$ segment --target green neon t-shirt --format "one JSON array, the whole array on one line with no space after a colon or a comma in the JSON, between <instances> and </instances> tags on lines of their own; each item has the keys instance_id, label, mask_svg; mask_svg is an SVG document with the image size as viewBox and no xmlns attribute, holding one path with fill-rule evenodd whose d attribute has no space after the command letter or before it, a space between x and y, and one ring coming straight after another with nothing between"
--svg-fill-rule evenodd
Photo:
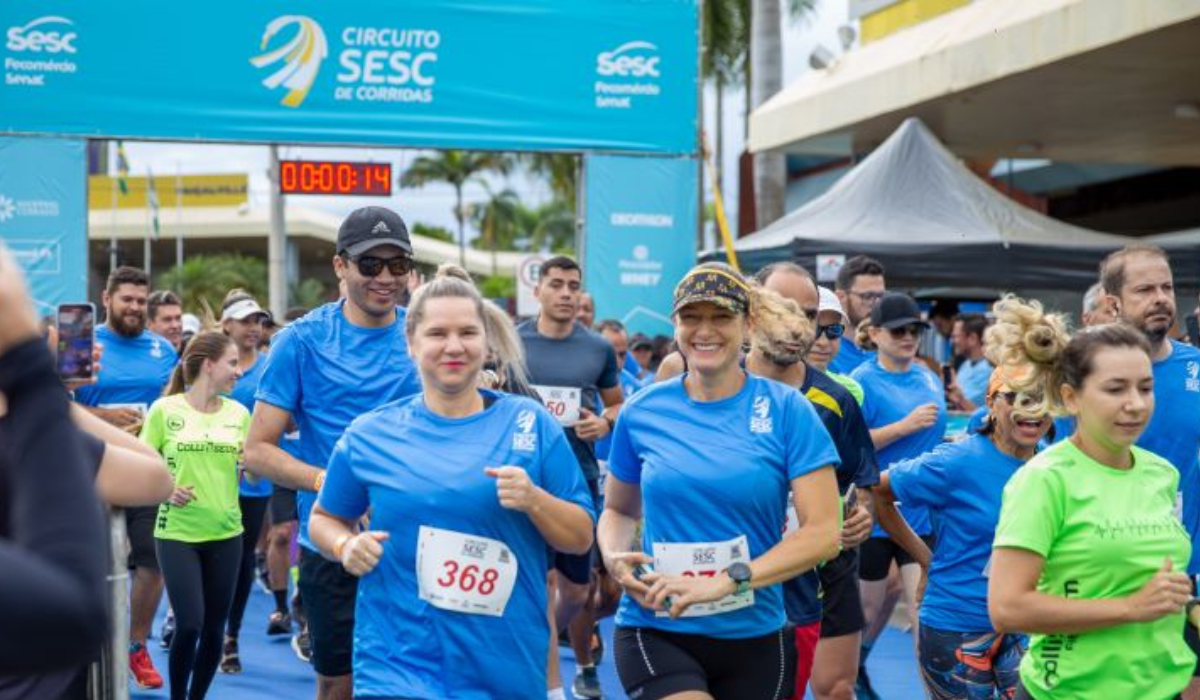
<instances>
[{"instance_id":1,"label":"green neon t-shirt","mask_svg":"<svg viewBox=\"0 0 1200 700\"><path fill-rule=\"evenodd\" d=\"M163 455L177 486L193 486L195 498L184 507L176 507L164 502L159 507L154 534L156 538L188 542L203 542L227 539L243 532L238 496L238 465L249 427L250 412L234 400L222 397L220 409L213 413L202 413L188 404L182 393L158 399L150 408L140 435L142 440Z\"/></svg>"},{"instance_id":2,"label":"green neon t-shirt","mask_svg":"<svg viewBox=\"0 0 1200 700\"><path fill-rule=\"evenodd\" d=\"M1006 485L994 546L1023 549L1042 555L1046 562L1037 586L1041 593L1071 598L1090 599L1119 598L1137 592L1159 569L1169 556L1176 571L1185 571L1192 550L1189 538L1174 510L1178 471L1161 457L1133 446L1134 466L1128 470L1113 469L1094 461L1068 440L1050 447L1019 469ZM1034 634L1020 668L1021 678L1031 695L1039 700L1091 700L1097 698L1138 698L1142 700L1165 700L1173 697L1189 683L1196 660L1183 638L1183 612L1145 623L1130 623L1079 634Z\"/></svg>"},{"instance_id":3,"label":"green neon t-shirt","mask_svg":"<svg viewBox=\"0 0 1200 700\"><path fill-rule=\"evenodd\" d=\"M864 391L862 387L858 382L847 375L839 374L832 372L827 372L828 376L846 388L855 399L857 403L861 406L864 400Z\"/></svg>"}]
</instances>

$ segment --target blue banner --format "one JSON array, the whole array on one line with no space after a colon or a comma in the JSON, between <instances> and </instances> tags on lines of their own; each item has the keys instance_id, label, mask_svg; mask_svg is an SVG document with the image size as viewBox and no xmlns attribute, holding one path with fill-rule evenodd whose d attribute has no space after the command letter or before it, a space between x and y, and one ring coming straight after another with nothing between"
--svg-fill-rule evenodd
<instances>
[{"instance_id":1,"label":"blue banner","mask_svg":"<svg viewBox=\"0 0 1200 700\"><path fill-rule=\"evenodd\" d=\"M24 269L40 316L51 315L59 302L87 302L87 234L86 149L84 140L0 137L0 237Z\"/></svg>"},{"instance_id":2,"label":"blue banner","mask_svg":"<svg viewBox=\"0 0 1200 700\"><path fill-rule=\"evenodd\" d=\"M0 87L0 131L171 139L486 149L693 153L697 152L698 40L699 0L514 0L510 2L464 2L460 0L356 0L352 2L210 0L204 4L123 0L40 0L36 3L0 3L0 25L5 31L4 80Z\"/></svg>"},{"instance_id":3,"label":"blue banner","mask_svg":"<svg viewBox=\"0 0 1200 700\"><path fill-rule=\"evenodd\" d=\"M594 298L597 320L613 318L623 321L631 333L672 335L673 327L670 316L674 286L695 262L699 207L698 161L689 157L642 157L589 155L584 158L584 177L586 212L584 247L585 287Z\"/></svg>"}]
</instances>

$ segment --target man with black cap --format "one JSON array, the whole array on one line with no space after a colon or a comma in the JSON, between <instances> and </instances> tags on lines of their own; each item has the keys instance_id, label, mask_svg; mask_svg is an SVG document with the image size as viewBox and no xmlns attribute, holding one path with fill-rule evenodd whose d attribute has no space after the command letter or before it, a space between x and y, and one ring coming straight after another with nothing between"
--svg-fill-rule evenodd
<instances>
[{"instance_id":1,"label":"man with black cap","mask_svg":"<svg viewBox=\"0 0 1200 700\"><path fill-rule=\"evenodd\" d=\"M312 663L318 675L318 700L349 700L352 693L352 658L356 580L337 563L324 559L308 539L307 521L325 474L325 468L334 445L355 418L384 404L420 391L419 377L407 351L404 308L397 306L413 265L413 252L407 228L400 216L387 208L370 206L353 211L340 226L333 268L346 292L345 297L311 311L275 335L260 384L245 453L246 469L296 491L301 550L299 587L306 608L312 645ZM277 446L292 420L301 433L298 459Z\"/></svg>"}]
</instances>

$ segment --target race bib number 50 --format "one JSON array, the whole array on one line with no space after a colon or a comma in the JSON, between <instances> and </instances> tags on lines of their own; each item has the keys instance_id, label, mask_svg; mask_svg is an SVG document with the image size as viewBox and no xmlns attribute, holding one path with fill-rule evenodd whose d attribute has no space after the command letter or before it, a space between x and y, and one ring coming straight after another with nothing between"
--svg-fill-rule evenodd
<instances>
[{"instance_id":1,"label":"race bib number 50","mask_svg":"<svg viewBox=\"0 0 1200 700\"><path fill-rule=\"evenodd\" d=\"M734 539L722 542L698 543L654 543L653 548L655 570L666 575L714 577L723 574L730 565L736 562L749 563L751 559L746 536L742 535ZM753 590L740 595L734 594L713 602L693 605L683 613L682 617L697 617L729 612L753 605L755 599ZM656 612L657 616L667 616L669 612Z\"/></svg>"},{"instance_id":2,"label":"race bib number 50","mask_svg":"<svg viewBox=\"0 0 1200 700\"><path fill-rule=\"evenodd\" d=\"M581 391L578 387L569 387L534 385L534 390L538 393L547 409L560 425L571 426L580 419Z\"/></svg>"},{"instance_id":3,"label":"race bib number 50","mask_svg":"<svg viewBox=\"0 0 1200 700\"><path fill-rule=\"evenodd\" d=\"M497 540L422 525L418 532L417 565L419 597L437 608L464 613L502 617L513 590L518 572L518 563L515 556L505 543Z\"/></svg>"}]
</instances>

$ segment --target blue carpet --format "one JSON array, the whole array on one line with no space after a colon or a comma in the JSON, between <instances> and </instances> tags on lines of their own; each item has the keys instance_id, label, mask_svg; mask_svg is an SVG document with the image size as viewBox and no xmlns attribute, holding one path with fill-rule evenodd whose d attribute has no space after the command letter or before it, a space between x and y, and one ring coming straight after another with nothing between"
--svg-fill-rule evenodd
<instances>
[{"instance_id":1,"label":"blue carpet","mask_svg":"<svg viewBox=\"0 0 1200 700\"><path fill-rule=\"evenodd\" d=\"M297 659L292 651L287 637L267 637L265 633L267 617L272 609L272 599L256 586L251 593L240 641L240 655L244 671L239 675L217 674L208 696L214 700L258 700L265 697L287 698L291 700L305 700L315 697L315 683L311 668ZM868 668L874 687L885 700L919 700L923 693L914 662L910 635L888 628L876 645L868 662ZM610 652L607 648L598 673L606 699L620 700L626 697L617 677ZM575 674L574 653L565 647L562 651L562 673L569 698L571 680ZM154 638L148 644L156 668L167 679L167 654ZM161 700L169 695L165 688L153 691L132 690L132 697L141 700ZM612 622L610 618L601 624L606 641L612 639ZM154 625L154 635L159 632L166 607L164 602Z\"/></svg>"}]
</instances>

